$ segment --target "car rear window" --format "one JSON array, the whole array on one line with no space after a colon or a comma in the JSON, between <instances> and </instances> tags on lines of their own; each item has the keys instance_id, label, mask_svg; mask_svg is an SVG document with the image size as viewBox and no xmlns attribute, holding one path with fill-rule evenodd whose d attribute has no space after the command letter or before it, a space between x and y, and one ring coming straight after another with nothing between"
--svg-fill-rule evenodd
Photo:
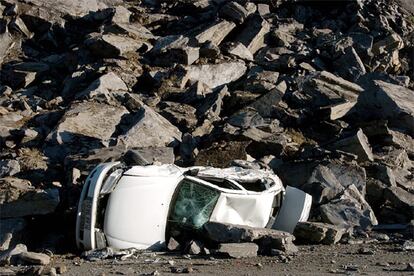
<instances>
[{"instance_id":1,"label":"car rear window","mask_svg":"<svg viewBox=\"0 0 414 276\"><path fill-rule=\"evenodd\" d=\"M185 178L179 185L178 188L171 210L169 217L169 222L191 228L199 229L208 221L220 195L220 192L211 188Z\"/></svg>"}]
</instances>

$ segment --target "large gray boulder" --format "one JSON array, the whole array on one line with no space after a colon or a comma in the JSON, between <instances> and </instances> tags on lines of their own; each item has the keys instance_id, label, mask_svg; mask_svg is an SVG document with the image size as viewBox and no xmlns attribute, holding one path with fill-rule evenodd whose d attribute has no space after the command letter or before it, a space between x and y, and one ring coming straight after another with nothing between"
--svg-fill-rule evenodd
<instances>
[{"instance_id":1,"label":"large gray boulder","mask_svg":"<svg viewBox=\"0 0 414 276\"><path fill-rule=\"evenodd\" d=\"M233 258L239 258L256 257L259 249L258 245L254 243L221 243L216 251L214 249L214 253L226 256Z\"/></svg>"},{"instance_id":2,"label":"large gray boulder","mask_svg":"<svg viewBox=\"0 0 414 276\"><path fill-rule=\"evenodd\" d=\"M277 87L276 84L278 82L279 74L278 72L265 70L258 66L254 66L256 67L251 68L247 74L247 79L244 88L250 92L262 94L268 92ZM278 85L279 90L283 93L285 91Z\"/></svg>"},{"instance_id":3,"label":"large gray boulder","mask_svg":"<svg viewBox=\"0 0 414 276\"><path fill-rule=\"evenodd\" d=\"M47 137L47 141L59 144L64 144L79 143L78 138L90 138L106 144L114 132L123 115L128 113L125 108L112 106L95 102L74 103L69 110L65 114L53 132Z\"/></svg>"},{"instance_id":4,"label":"large gray boulder","mask_svg":"<svg viewBox=\"0 0 414 276\"><path fill-rule=\"evenodd\" d=\"M196 126L198 121L197 122L196 112L197 112L196 108L186 104L173 102L163 102L160 106L161 109L160 114L167 119L174 125L176 126L184 132L193 130Z\"/></svg>"},{"instance_id":5,"label":"large gray boulder","mask_svg":"<svg viewBox=\"0 0 414 276\"><path fill-rule=\"evenodd\" d=\"M313 110L317 110L321 109L322 112L326 112L331 120L335 120L348 114L352 109L357 101L359 94L363 91L362 87L352 82L346 80L326 71L322 71L309 74L299 85L300 89L299 92L294 93L297 95L295 101L297 101L299 105L305 108Z\"/></svg>"},{"instance_id":6,"label":"large gray boulder","mask_svg":"<svg viewBox=\"0 0 414 276\"><path fill-rule=\"evenodd\" d=\"M52 2L47 0L30 0L26 2L31 4L37 8L41 8L55 14L62 15L69 15L75 17L80 17L86 15L90 12L97 11L100 9L104 9L120 1L112 0L72 0L74 1L57 0Z\"/></svg>"},{"instance_id":7,"label":"large gray boulder","mask_svg":"<svg viewBox=\"0 0 414 276\"><path fill-rule=\"evenodd\" d=\"M345 49L345 54L335 61L334 64L339 75L345 79L356 80L361 76L365 74L366 74L366 69L361 59L354 48L352 47L347 47L349 48Z\"/></svg>"},{"instance_id":8,"label":"large gray boulder","mask_svg":"<svg viewBox=\"0 0 414 276\"><path fill-rule=\"evenodd\" d=\"M414 219L414 194L412 191L411 193L399 187L389 187L385 189L384 194L385 199L387 200L389 205L390 205L401 213L404 214L407 218L407 222L410 220Z\"/></svg>"},{"instance_id":9,"label":"large gray boulder","mask_svg":"<svg viewBox=\"0 0 414 276\"><path fill-rule=\"evenodd\" d=\"M231 31L236 27L235 23L224 20L220 20L216 22L215 22L195 36L196 40L201 44L210 41L214 45L218 46Z\"/></svg>"},{"instance_id":10,"label":"large gray boulder","mask_svg":"<svg viewBox=\"0 0 414 276\"><path fill-rule=\"evenodd\" d=\"M288 241L294 241L294 236L289 233L272 229L266 228L259 228L251 227L243 225L237 225L224 223L214 222L207 222L203 227L207 238L213 241L221 243L227 243L250 242L255 241L267 236L273 237L274 239L278 239Z\"/></svg>"},{"instance_id":11,"label":"large gray boulder","mask_svg":"<svg viewBox=\"0 0 414 276\"><path fill-rule=\"evenodd\" d=\"M42 190L40 189L36 189L27 181L14 178L4 178L0 180L0 189L1 193L0 200L0 218L14 218L35 215L41 215L53 213L60 201L59 192L58 190L54 188Z\"/></svg>"},{"instance_id":12,"label":"large gray boulder","mask_svg":"<svg viewBox=\"0 0 414 276\"><path fill-rule=\"evenodd\" d=\"M398 128L406 130L411 136L414 136L414 91L402 86L378 80L374 80L360 95L358 99L359 113L362 117L367 117L370 119L385 119L389 120L389 124Z\"/></svg>"},{"instance_id":13,"label":"large gray boulder","mask_svg":"<svg viewBox=\"0 0 414 276\"><path fill-rule=\"evenodd\" d=\"M245 109L240 111L230 116L227 122L233 126L238 127L245 129L252 127L262 127L267 125L267 123L265 119L255 110L251 108L247 108Z\"/></svg>"},{"instance_id":14,"label":"large gray boulder","mask_svg":"<svg viewBox=\"0 0 414 276\"><path fill-rule=\"evenodd\" d=\"M221 8L219 12L219 15L232 21L239 24L242 24L249 14L249 13L243 6L236 2L233 1L228 3Z\"/></svg>"},{"instance_id":15,"label":"large gray boulder","mask_svg":"<svg viewBox=\"0 0 414 276\"><path fill-rule=\"evenodd\" d=\"M302 187L303 190L312 195L313 201L318 204L326 203L333 199L345 189L336 177L336 175L327 167L322 165L318 165L314 170L311 175L307 182Z\"/></svg>"},{"instance_id":16,"label":"large gray boulder","mask_svg":"<svg viewBox=\"0 0 414 276\"><path fill-rule=\"evenodd\" d=\"M365 169L354 163L343 162L338 160L333 160L319 163L317 162L292 164L292 166L282 166L280 172L278 172L284 183L288 185L295 185L308 193L312 196L314 204L318 205L327 203L334 199L338 198L350 185L354 185L362 196L365 196L366 192L366 174Z\"/></svg>"},{"instance_id":17,"label":"large gray boulder","mask_svg":"<svg viewBox=\"0 0 414 276\"><path fill-rule=\"evenodd\" d=\"M126 154L138 155L140 156L150 163L172 164L175 160L174 149L170 147L156 147L134 148L127 148L122 145L117 146L111 146L107 148L93 149L86 153L76 154L65 157L65 171L71 171L73 167L84 172L89 172L97 165L101 163L118 161L128 159L132 159Z\"/></svg>"},{"instance_id":18,"label":"large gray boulder","mask_svg":"<svg viewBox=\"0 0 414 276\"><path fill-rule=\"evenodd\" d=\"M124 115L129 114L125 107L112 106L107 104L94 102L73 103L64 115L53 131L46 137L46 151L49 156L61 158L70 153L76 153L82 148L87 149L100 148L104 146L108 146L111 138L121 120Z\"/></svg>"},{"instance_id":19,"label":"large gray boulder","mask_svg":"<svg viewBox=\"0 0 414 276\"><path fill-rule=\"evenodd\" d=\"M124 93L128 91L128 88L121 78L119 78L114 72L110 72L101 76L90 84L86 89L78 93L76 96L77 99L88 98L86 99L94 98L110 100L112 99L115 93Z\"/></svg>"},{"instance_id":20,"label":"large gray boulder","mask_svg":"<svg viewBox=\"0 0 414 276\"><path fill-rule=\"evenodd\" d=\"M104 26L104 31L108 33L120 33L139 40L143 40L152 39L156 38L151 31L136 21L131 22L131 20L133 13L129 11L126 7L122 6L117 6L112 8L115 13L112 18L112 24L108 24Z\"/></svg>"},{"instance_id":21,"label":"large gray boulder","mask_svg":"<svg viewBox=\"0 0 414 276\"><path fill-rule=\"evenodd\" d=\"M213 121L215 120L219 120L220 118L219 116L222 110L223 100L223 98L230 95L227 86L224 86L223 88L213 93L207 97L203 104L198 107L197 112L197 113L200 117L207 118Z\"/></svg>"},{"instance_id":22,"label":"large gray boulder","mask_svg":"<svg viewBox=\"0 0 414 276\"><path fill-rule=\"evenodd\" d=\"M226 46L225 51L229 54L238 58L245 60L252 61L254 60L253 56L249 50L242 44L239 42L235 43L230 43L227 45Z\"/></svg>"},{"instance_id":23,"label":"large gray boulder","mask_svg":"<svg viewBox=\"0 0 414 276\"><path fill-rule=\"evenodd\" d=\"M6 109L4 112L0 113L0 137L4 139L5 138L12 136L12 133L17 131L21 129L24 125L24 122L26 118L19 111L13 112L8 112Z\"/></svg>"},{"instance_id":24,"label":"large gray boulder","mask_svg":"<svg viewBox=\"0 0 414 276\"><path fill-rule=\"evenodd\" d=\"M294 231L294 235L298 241L307 244L319 243L326 244L335 244L339 242L345 232L345 229L337 226L325 223L313 222L299 222L296 226Z\"/></svg>"},{"instance_id":25,"label":"large gray boulder","mask_svg":"<svg viewBox=\"0 0 414 276\"><path fill-rule=\"evenodd\" d=\"M366 136L360 128L356 134L342 139L333 143L329 148L343 151L348 152L354 154L358 156L358 160L363 161L373 161L374 158L371 147Z\"/></svg>"},{"instance_id":26,"label":"large gray boulder","mask_svg":"<svg viewBox=\"0 0 414 276\"><path fill-rule=\"evenodd\" d=\"M270 28L270 24L264 19L260 16L254 16L246 22L245 27L242 31L238 36L236 40L246 46L246 47L253 55L260 49L265 46L265 35L269 32Z\"/></svg>"},{"instance_id":27,"label":"large gray boulder","mask_svg":"<svg viewBox=\"0 0 414 276\"><path fill-rule=\"evenodd\" d=\"M170 65L174 63L179 63L189 65L196 61L199 57L199 48L190 46L190 39L182 35L172 35L159 38L150 52L153 58L152 63L159 65Z\"/></svg>"},{"instance_id":28,"label":"large gray boulder","mask_svg":"<svg viewBox=\"0 0 414 276\"><path fill-rule=\"evenodd\" d=\"M127 53L134 53L145 44L143 41L120 35L108 33L109 34L93 33L88 35L88 36L84 43L90 49L92 54L97 56L110 58L111 57L115 58L120 56L127 57Z\"/></svg>"},{"instance_id":29,"label":"large gray boulder","mask_svg":"<svg viewBox=\"0 0 414 276\"><path fill-rule=\"evenodd\" d=\"M355 186L356 185L350 185L339 198L333 200L326 204L320 206L319 208L323 222L329 223L335 225L346 228L355 227L365 229L373 225L379 224L374 213L370 206Z\"/></svg>"},{"instance_id":30,"label":"large gray boulder","mask_svg":"<svg viewBox=\"0 0 414 276\"><path fill-rule=\"evenodd\" d=\"M275 105L276 107L282 100L284 93L280 90L276 88L275 88L265 94L249 105L249 107L253 108L254 109L263 117L272 117L274 114Z\"/></svg>"},{"instance_id":31,"label":"large gray boulder","mask_svg":"<svg viewBox=\"0 0 414 276\"><path fill-rule=\"evenodd\" d=\"M12 45L13 41L11 37L8 32L4 32L6 33L0 34L0 66L2 63L4 58Z\"/></svg>"},{"instance_id":32,"label":"large gray boulder","mask_svg":"<svg viewBox=\"0 0 414 276\"><path fill-rule=\"evenodd\" d=\"M267 228L258 228L241 225L237 225L214 222L209 222L204 225L204 231L206 238L219 243L229 243L252 242L258 244L260 253L269 255L272 249L282 250L286 253L293 253L297 251L297 249L293 242L295 238L292 234L285 232Z\"/></svg>"},{"instance_id":33,"label":"large gray boulder","mask_svg":"<svg viewBox=\"0 0 414 276\"><path fill-rule=\"evenodd\" d=\"M9 246L15 244L15 242L20 240L25 231L28 224L28 221L24 218L18 217L20 218L13 218L1 219L0 222L1 225L0 230L0 243L2 243L0 246L0 251L7 250Z\"/></svg>"},{"instance_id":34,"label":"large gray boulder","mask_svg":"<svg viewBox=\"0 0 414 276\"><path fill-rule=\"evenodd\" d=\"M149 107L143 104L136 114L133 114L131 127L122 134L117 137L117 145L123 145L127 147L154 147L175 146L179 140L181 142L181 133L178 128L173 125L166 119Z\"/></svg>"},{"instance_id":35,"label":"large gray boulder","mask_svg":"<svg viewBox=\"0 0 414 276\"><path fill-rule=\"evenodd\" d=\"M188 81L193 82L201 81L209 87L213 89L237 80L243 76L246 72L247 68L244 62L236 61L234 62L227 62L216 64L194 65L186 67L186 73L182 81L182 86L184 86Z\"/></svg>"}]
</instances>

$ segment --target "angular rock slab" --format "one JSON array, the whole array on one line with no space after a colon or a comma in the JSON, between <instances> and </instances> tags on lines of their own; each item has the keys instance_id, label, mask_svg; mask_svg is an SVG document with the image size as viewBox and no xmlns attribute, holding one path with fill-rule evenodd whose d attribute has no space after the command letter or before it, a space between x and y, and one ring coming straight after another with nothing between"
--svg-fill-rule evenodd
<instances>
[{"instance_id":1,"label":"angular rock slab","mask_svg":"<svg viewBox=\"0 0 414 276\"><path fill-rule=\"evenodd\" d=\"M194 129L197 124L196 109L189 105L181 103L171 102L163 102L160 107L162 109L160 113L163 117L167 118L171 123L178 127L184 132Z\"/></svg>"},{"instance_id":2,"label":"angular rock slab","mask_svg":"<svg viewBox=\"0 0 414 276\"><path fill-rule=\"evenodd\" d=\"M325 203L331 200L336 197L339 193L343 192L344 188L338 180L333 172L327 167L322 165L318 165L313 171L312 174L307 181L302 187L303 190L311 195L314 202L318 204Z\"/></svg>"},{"instance_id":3,"label":"angular rock slab","mask_svg":"<svg viewBox=\"0 0 414 276\"><path fill-rule=\"evenodd\" d=\"M0 65L2 64L3 60L7 53L10 48L11 48L13 41L11 37L8 33L9 32L4 32L6 33L0 34Z\"/></svg>"},{"instance_id":4,"label":"angular rock slab","mask_svg":"<svg viewBox=\"0 0 414 276\"><path fill-rule=\"evenodd\" d=\"M283 92L276 88L275 88L270 91L264 95L259 98L251 104L250 103L249 107L253 108L263 117L272 117L274 108L275 105L276 107L280 101L281 103L284 94Z\"/></svg>"},{"instance_id":5,"label":"angular rock slab","mask_svg":"<svg viewBox=\"0 0 414 276\"><path fill-rule=\"evenodd\" d=\"M356 101L350 101L352 102L345 101L345 102L321 108L322 112L326 113L330 120L336 120L341 118L348 114L352 108L356 105Z\"/></svg>"},{"instance_id":6,"label":"angular rock slab","mask_svg":"<svg viewBox=\"0 0 414 276\"><path fill-rule=\"evenodd\" d=\"M214 45L218 46L231 31L236 27L235 23L224 20L223 20L216 22L211 25L204 30L195 37L197 41L201 44L206 42L209 41Z\"/></svg>"},{"instance_id":7,"label":"angular rock slab","mask_svg":"<svg viewBox=\"0 0 414 276\"><path fill-rule=\"evenodd\" d=\"M130 37L112 34L101 34L93 33L84 41L85 45L90 49L92 54L97 56L111 58L109 57L114 57L125 56L129 52L135 52L144 45L144 42L142 41L130 38Z\"/></svg>"},{"instance_id":8,"label":"angular rock slab","mask_svg":"<svg viewBox=\"0 0 414 276\"><path fill-rule=\"evenodd\" d=\"M239 34L236 40L246 46L253 55L261 48L265 46L264 39L265 35L269 32L270 28L270 24L264 19L260 16L255 16L246 22L246 26L244 30Z\"/></svg>"},{"instance_id":9,"label":"angular rock slab","mask_svg":"<svg viewBox=\"0 0 414 276\"><path fill-rule=\"evenodd\" d=\"M262 67L256 66L250 69L247 75L247 80L244 86L244 88L250 92L261 94L265 93L271 90L276 87L283 93L287 90L281 88L282 81L277 87L276 84L278 81L279 76L279 72L264 70Z\"/></svg>"},{"instance_id":10,"label":"angular rock slab","mask_svg":"<svg viewBox=\"0 0 414 276\"><path fill-rule=\"evenodd\" d=\"M30 185L30 182L12 178L4 178L0 180L0 190L1 194L0 199L0 218L15 218L33 215L41 215L53 213L60 201L59 192L57 189L47 189L43 190L37 189Z\"/></svg>"},{"instance_id":11,"label":"angular rock slab","mask_svg":"<svg viewBox=\"0 0 414 276\"><path fill-rule=\"evenodd\" d=\"M338 226L345 228L356 227L364 229L373 225L379 224L372 209L354 185L350 185L338 199L333 200L329 203L320 206L319 208L323 222L329 223Z\"/></svg>"},{"instance_id":12,"label":"angular rock slab","mask_svg":"<svg viewBox=\"0 0 414 276\"><path fill-rule=\"evenodd\" d=\"M198 107L197 112L198 115L209 119L213 121L214 120L219 120L220 118L219 116L221 112L223 103L223 98L230 95L230 94L226 85L223 88L213 93L207 97L203 104Z\"/></svg>"},{"instance_id":13,"label":"angular rock slab","mask_svg":"<svg viewBox=\"0 0 414 276\"><path fill-rule=\"evenodd\" d=\"M254 243L223 243L219 245L218 249L213 252L221 254L233 258L241 258L256 257L259 249L258 245Z\"/></svg>"},{"instance_id":14,"label":"angular rock slab","mask_svg":"<svg viewBox=\"0 0 414 276\"><path fill-rule=\"evenodd\" d=\"M340 150L351 153L357 155L360 161L366 161L368 160L373 162L374 158L371 147L369 143L367 138L361 129L359 129L356 134L350 137L345 138L336 142L329 147L335 149Z\"/></svg>"},{"instance_id":15,"label":"angular rock slab","mask_svg":"<svg viewBox=\"0 0 414 276\"><path fill-rule=\"evenodd\" d=\"M5 138L12 135L13 132L16 131L20 130L24 126L25 118L26 117L22 116L20 112L8 112L5 114L0 114L0 136L1 138Z\"/></svg>"},{"instance_id":16,"label":"angular rock slab","mask_svg":"<svg viewBox=\"0 0 414 276\"><path fill-rule=\"evenodd\" d=\"M160 147L158 148L148 147L146 148L136 148L128 150L124 155L122 159L126 162L129 161L133 165L140 165L137 163L145 161L148 164L152 164L156 163L161 164L173 164L175 160L174 149L170 147Z\"/></svg>"},{"instance_id":17,"label":"angular rock slab","mask_svg":"<svg viewBox=\"0 0 414 276\"><path fill-rule=\"evenodd\" d=\"M390 52L404 48L404 42L402 38L396 33L393 33L388 36L384 39L374 44L373 43L372 50L373 54L377 55L385 53Z\"/></svg>"},{"instance_id":18,"label":"angular rock slab","mask_svg":"<svg viewBox=\"0 0 414 276\"><path fill-rule=\"evenodd\" d=\"M276 239L283 239L292 241L296 238L289 233L272 229L266 228L258 228L241 225L236 225L224 223L214 222L209 222L204 225L204 230L206 231L207 237L214 241L222 243L226 243L239 242L244 241L249 242L257 240L266 236L272 237Z\"/></svg>"},{"instance_id":19,"label":"angular rock slab","mask_svg":"<svg viewBox=\"0 0 414 276\"><path fill-rule=\"evenodd\" d=\"M235 81L242 77L246 73L247 68L244 62L226 62L218 64L196 65L186 67L186 74L182 82L183 88L187 81L195 82L200 81L207 85L208 87L213 89L225 84Z\"/></svg>"},{"instance_id":20,"label":"angular rock slab","mask_svg":"<svg viewBox=\"0 0 414 276\"><path fill-rule=\"evenodd\" d=\"M411 193L399 187L388 187L384 192L384 197L389 201L391 205L402 213L406 214L408 218L408 220L410 220L414 219L414 193Z\"/></svg>"},{"instance_id":21,"label":"angular rock slab","mask_svg":"<svg viewBox=\"0 0 414 276\"><path fill-rule=\"evenodd\" d=\"M346 79L356 80L361 76L365 74L366 74L366 69L363 62L362 61L353 47L348 47L350 48L345 49L345 54L339 58L339 59L334 62L336 69L337 67L336 71L340 74L339 75Z\"/></svg>"},{"instance_id":22,"label":"angular rock slab","mask_svg":"<svg viewBox=\"0 0 414 276\"><path fill-rule=\"evenodd\" d=\"M110 99L112 93L120 92L124 92L128 91L128 88L121 78L119 78L113 71L108 73L101 76L90 84L85 90L77 94L76 97L77 99L86 98L91 98L98 97L102 99Z\"/></svg>"},{"instance_id":23,"label":"angular rock slab","mask_svg":"<svg viewBox=\"0 0 414 276\"><path fill-rule=\"evenodd\" d=\"M106 144L113 134L123 115L128 114L128 111L123 107L118 107L96 102L84 102L73 104L60 121L54 131L49 134L47 138L47 142L60 145L67 144L79 144L79 140L84 138L89 139L96 143L102 144Z\"/></svg>"},{"instance_id":24,"label":"angular rock slab","mask_svg":"<svg viewBox=\"0 0 414 276\"><path fill-rule=\"evenodd\" d=\"M326 71L322 71L320 72L312 73L306 77L305 81L300 86L302 93L306 95L307 99L303 102L301 104L307 107L312 106L310 107L316 108L327 107L348 102L354 102L357 100L358 96L364 89L360 86L352 82L346 80Z\"/></svg>"},{"instance_id":25,"label":"angular rock slab","mask_svg":"<svg viewBox=\"0 0 414 276\"><path fill-rule=\"evenodd\" d=\"M0 222L1 227L0 228L0 243L2 243L0 250L0 251L7 250L9 245L14 244L14 241L19 241L21 237L21 235L25 232L25 228L28 224L25 218L10 218L6 219L1 219ZM6 243L9 238L9 244Z\"/></svg>"},{"instance_id":26,"label":"angular rock slab","mask_svg":"<svg viewBox=\"0 0 414 276\"><path fill-rule=\"evenodd\" d=\"M249 14L249 12L242 6L236 2L232 1L223 6L219 12L219 15L232 21L239 24L242 24Z\"/></svg>"},{"instance_id":27,"label":"angular rock slab","mask_svg":"<svg viewBox=\"0 0 414 276\"><path fill-rule=\"evenodd\" d=\"M104 9L108 7L108 4L114 4L118 1L112 0L113 1L91 0L75 0L71 1L61 0L52 1L44 0L30 0L27 2L34 5L45 9L52 13L57 12L63 15L67 14L76 17L80 17L86 15L92 11L97 11L100 9Z\"/></svg>"},{"instance_id":28,"label":"angular rock slab","mask_svg":"<svg viewBox=\"0 0 414 276\"><path fill-rule=\"evenodd\" d=\"M232 55L238 58L245 59L243 60L253 61L254 59L253 55L251 53L244 45L239 42L235 43L230 43L225 49L227 53Z\"/></svg>"},{"instance_id":29,"label":"angular rock slab","mask_svg":"<svg viewBox=\"0 0 414 276\"><path fill-rule=\"evenodd\" d=\"M294 174L294 179L285 178L284 183L288 182L296 185L306 192L312 195L314 204L325 204L337 197L347 188L353 184L364 197L366 193L366 174L365 169L354 163L338 162L338 160L331 160L333 161L320 163L314 162L301 164L303 165L297 164L297 168L288 166L283 169L284 171L289 170L288 174Z\"/></svg>"},{"instance_id":30,"label":"angular rock slab","mask_svg":"<svg viewBox=\"0 0 414 276\"><path fill-rule=\"evenodd\" d=\"M180 35L172 35L159 38L154 46L150 51L152 58L152 63L162 66L166 66L170 65L174 63L179 63L189 65L196 61L199 57L199 48L190 46L190 38Z\"/></svg>"},{"instance_id":31,"label":"angular rock slab","mask_svg":"<svg viewBox=\"0 0 414 276\"><path fill-rule=\"evenodd\" d=\"M23 252L17 256L23 261L30 264L41 265L48 265L50 262L50 257L47 255L43 253L29 252Z\"/></svg>"},{"instance_id":32,"label":"angular rock slab","mask_svg":"<svg viewBox=\"0 0 414 276\"><path fill-rule=\"evenodd\" d=\"M306 244L320 243L325 244L335 244L339 242L345 232L345 229L334 225L324 223L312 222L299 222L296 227L294 231L294 235L297 239L297 240Z\"/></svg>"},{"instance_id":33,"label":"angular rock slab","mask_svg":"<svg viewBox=\"0 0 414 276\"><path fill-rule=\"evenodd\" d=\"M264 254L270 254L271 249L276 249L284 251L288 253L292 253L298 251L293 242L295 238L292 234L285 232L267 228L258 228L241 225L226 224L215 222L209 222L204 225L204 230L206 237L213 241L221 243L230 243L253 242L259 245L259 251Z\"/></svg>"},{"instance_id":34,"label":"angular rock slab","mask_svg":"<svg viewBox=\"0 0 414 276\"><path fill-rule=\"evenodd\" d=\"M2 252L0 252L0 264L2 265L6 264L10 264L11 259L15 256L28 251L26 245L22 244L18 244L11 248L10 248Z\"/></svg>"},{"instance_id":35,"label":"angular rock slab","mask_svg":"<svg viewBox=\"0 0 414 276\"><path fill-rule=\"evenodd\" d=\"M139 111L133 115L133 125L123 134L117 137L117 145L123 145L127 147L156 147L175 146L177 141L181 141L181 133L178 128L173 125L166 119L149 107L143 104Z\"/></svg>"},{"instance_id":36,"label":"angular rock slab","mask_svg":"<svg viewBox=\"0 0 414 276\"><path fill-rule=\"evenodd\" d=\"M368 86L358 99L358 103L360 107L358 112L364 117L375 119L386 119L390 120L390 125L393 125L399 128L407 130L410 135L414 137L414 91L399 85L388 83L380 80L376 80L369 86Z\"/></svg>"},{"instance_id":37,"label":"angular rock slab","mask_svg":"<svg viewBox=\"0 0 414 276\"><path fill-rule=\"evenodd\" d=\"M112 146L107 148L95 149L90 151L85 154L79 154L67 156L65 159L65 170L69 172L72 168L76 168L82 171L91 171L94 167L100 163L118 161L124 159L127 152L131 151L141 156L150 163L173 164L175 159L173 148L165 147L156 147L134 148L129 149L121 145L119 146Z\"/></svg>"}]
</instances>

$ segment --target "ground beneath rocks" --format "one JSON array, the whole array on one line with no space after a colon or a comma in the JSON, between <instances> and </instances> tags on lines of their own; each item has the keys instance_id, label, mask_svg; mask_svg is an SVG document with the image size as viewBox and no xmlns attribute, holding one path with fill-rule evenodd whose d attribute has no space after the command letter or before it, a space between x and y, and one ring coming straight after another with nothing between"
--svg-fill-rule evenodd
<instances>
[{"instance_id":1,"label":"ground beneath rocks","mask_svg":"<svg viewBox=\"0 0 414 276\"><path fill-rule=\"evenodd\" d=\"M410 262L414 262L414 252L399 251L399 244L373 243L371 244L343 244L327 246L322 245L312 246L299 246L299 253L291 258L269 257L262 257L242 259L221 259L214 257L191 257L187 256L157 253L142 253L138 257L125 260L106 260L95 262L88 262L75 256L67 255L54 256L54 265L64 264L67 269L66 275L174 275L179 273L203 275L280 275L331 275L335 274L358 275L414 275L414 271L407 271L407 267Z\"/></svg>"}]
</instances>

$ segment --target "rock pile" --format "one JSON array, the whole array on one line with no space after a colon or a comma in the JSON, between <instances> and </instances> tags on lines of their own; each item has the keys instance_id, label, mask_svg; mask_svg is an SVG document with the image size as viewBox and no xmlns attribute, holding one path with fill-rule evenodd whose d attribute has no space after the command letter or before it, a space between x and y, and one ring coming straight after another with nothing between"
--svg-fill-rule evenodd
<instances>
[{"instance_id":1,"label":"rock pile","mask_svg":"<svg viewBox=\"0 0 414 276\"><path fill-rule=\"evenodd\" d=\"M27 240L36 229L49 239L36 238L52 248L61 248L65 238L56 226L71 221L84 178L96 163L119 159L130 150L137 150L150 161L173 162L183 166L192 164L226 166L236 159L247 160L234 162L246 166L273 168L285 184L305 190L314 197L312 220L330 224L311 223L300 225L295 234L302 239L325 243L337 242L344 229L353 227L367 229L376 224L407 223L414 219L414 42L413 15L395 1L377 0L333 1L242 0L232 1L213 0L181 1L147 0L142 1L98 0L55 1L41 0L2 0L0 4L0 220L0 237L12 232L14 244ZM238 255L239 249L227 244L216 249ZM252 240L244 240L252 252L258 245ZM25 253L21 258L25 260L36 258ZM51 217L57 225L44 225Z\"/></svg>"}]
</instances>

